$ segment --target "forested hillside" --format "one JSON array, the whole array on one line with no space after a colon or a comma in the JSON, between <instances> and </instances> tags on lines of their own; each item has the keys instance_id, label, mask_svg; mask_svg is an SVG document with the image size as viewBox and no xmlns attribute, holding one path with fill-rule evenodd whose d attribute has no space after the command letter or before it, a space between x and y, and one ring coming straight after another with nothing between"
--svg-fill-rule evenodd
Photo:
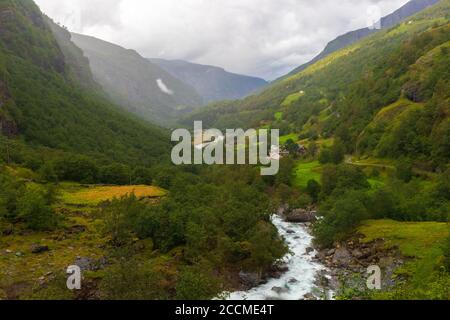
<instances>
[{"instance_id":1,"label":"forested hillside","mask_svg":"<svg viewBox=\"0 0 450 320\"><path fill-rule=\"evenodd\" d=\"M112 99L125 109L148 121L161 125L169 126L178 118L197 107L203 105L203 99L192 86L173 76L157 65L142 57L135 50L129 50L96 38L78 34L72 34L72 40L78 47L82 49L84 54L89 60L94 77Z\"/></svg>"},{"instance_id":2,"label":"forested hillside","mask_svg":"<svg viewBox=\"0 0 450 320\"><path fill-rule=\"evenodd\" d=\"M79 153L113 161L145 164L159 158L168 151L169 145L166 134L158 128L133 119L107 100L100 91L85 86L92 82L89 67L76 51L67 59L65 55L76 48L60 47L35 4L31 1L4 1L0 3L1 16L0 45L0 70L1 104L0 118L2 125L2 132L11 139L10 144L17 145L24 143L33 148L40 146L67 152ZM27 156L36 157L35 162L41 162L48 153L31 153ZM2 157L6 160L7 153L2 152ZM21 157L20 153L9 156ZM6 146L2 143L3 151ZM65 31L61 30L62 37Z\"/></svg>"},{"instance_id":3,"label":"forested hillside","mask_svg":"<svg viewBox=\"0 0 450 320\"><path fill-rule=\"evenodd\" d=\"M448 104L449 88L449 2L443 1L408 21L376 34L341 51L337 52L297 74L271 86L260 94L241 101L219 103L194 114L184 122L203 119L209 126L222 128L239 126L246 127L270 126L281 129L283 134L295 133L303 138L319 136L325 138L333 136L341 137L346 143L349 152L377 152L386 157L396 157L400 152L408 156L439 160L437 156L448 160L448 149L442 143L449 140ZM380 144L380 133L374 133L371 123L379 112L402 98L421 104L423 108L404 116L408 118L400 127L391 130L399 135L397 142L403 147L394 148L398 153L375 147ZM407 125L408 121L416 123L422 121L423 125L412 128Z\"/></svg>"},{"instance_id":4,"label":"forested hillside","mask_svg":"<svg viewBox=\"0 0 450 320\"><path fill-rule=\"evenodd\" d=\"M136 118L113 104L95 81L87 60L71 41L69 33L43 16L32 0L0 0L0 299L211 299L224 291L239 288L239 272L253 272L262 278L286 252L286 248L269 219L277 202L276 197L269 197L268 190L273 191L280 182L262 179L256 167L175 167L170 164L170 136L161 129ZM76 264L83 270L83 290L71 291L66 288L67 267Z\"/></svg>"},{"instance_id":5,"label":"forested hillside","mask_svg":"<svg viewBox=\"0 0 450 320\"><path fill-rule=\"evenodd\" d=\"M294 75L273 84L260 94L243 100L217 103L190 115L182 122L187 125L195 120L203 120L206 126L221 128L273 128L281 130L283 150L289 154L281 163L286 176L283 195L288 207L308 209L313 205L321 218L313 224L313 233L320 252L316 257L332 270L331 274L340 280L335 295L339 299L449 299L450 267L448 258L450 254L450 178L450 1L445 0L399 24L371 36L329 56ZM384 276L383 289L378 292L367 290L363 275L368 265L379 264ZM300 190L300 196L291 193Z\"/></svg>"}]
</instances>

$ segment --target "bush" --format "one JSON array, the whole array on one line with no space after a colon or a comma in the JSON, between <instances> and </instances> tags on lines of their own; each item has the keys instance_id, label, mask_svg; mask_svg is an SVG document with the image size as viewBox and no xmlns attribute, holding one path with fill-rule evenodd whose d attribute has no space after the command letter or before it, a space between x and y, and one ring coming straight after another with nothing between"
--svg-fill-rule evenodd
<instances>
[{"instance_id":1,"label":"bush","mask_svg":"<svg viewBox=\"0 0 450 320\"><path fill-rule=\"evenodd\" d=\"M176 300L209 300L215 297L220 293L221 284L220 279L208 272L208 270L202 270L206 268L196 267L186 267L181 273L177 282L176 289Z\"/></svg>"},{"instance_id":2,"label":"bush","mask_svg":"<svg viewBox=\"0 0 450 320\"><path fill-rule=\"evenodd\" d=\"M103 207L100 212L100 216L103 218L103 222L101 230L104 235L109 237L114 246L119 247L130 243L134 236L135 232L135 223L139 216L145 209L145 205L141 204L134 195L126 196L119 199L114 199Z\"/></svg>"},{"instance_id":3,"label":"bush","mask_svg":"<svg viewBox=\"0 0 450 320\"><path fill-rule=\"evenodd\" d=\"M320 214L324 217L314 225L313 232L316 238L316 242L323 247L331 247L336 241L340 241L345 239L359 226L361 222L369 217L368 212L364 204L366 201L365 193L360 191L349 191L338 197L329 199L328 202L321 207Z\"/></svg>"},{"instance_id":4,"label":"bush","mask_svg":"<svg viewBox=\"0 0 450 320\"><path fill-rule=\"evenodd\" d=\"M345 158L345 151L346 149L344 143L339 139L337 139L331 148L327 148L323 149L319 155L319 162L322 164L339 164L343 162Z\"/></svg>"},{"instance_id":5,"label":"bush","mask_svg":"<svg viewBox=\"0 0 450 320\"><path fill-rule=\"evenodd\" d=\"M56 228L58 223L58 217L55 215L51 206L51 200L53 199L52 190L44 190L40 187L36 186L29 186L23 195L18 200L17 205L18 217L24 220L25 223L28 228L35 231L47 231Z\"/></svg>"},{"instance_id":6,"label":"bush","mask_svg":"<svg viewBox=\"0 0 450 320\"><path fill-rule=\"evenodd\" d=\"M152 266L148 265L129 256L118 257L118 263L107 269L105 275L100 284L103 299L110 300L163 300L168 298L164 285L165 281L161 272L153 269Z\"/></svg>"},{"instance_id":7,"label":"bush","mask_svg":"<svg viewBox=\"0 0 450 320\"><path fill-rule=\"evenodd\" d=\"M55 163L55 170L57 175L60 180L71 181L85 183L93 183L97 181L98 173L98 168L96 164L90 159L86 157L82 156L76 157L70 157L69 156L59 159Z\"/></svg>"},{"instance_id":8,"label":"bush","mask_svg":"<svg viewBox=\"0 0 450 320\"><path fill-rule=\"evenodd\" d=\"M312 199L314 203L317 203L320 194L322 189L321 185L315 180L311 179L313 180L309 180L307 184L306 191L308 194Z\"/></svg>"},{"instance_id":9,"label":"bush","mask_svg":"<svg viewBox=\"0 0 450 320\"><path fill-rule=\"evenodd\" d=\"M138 185L151 185L153 182L153 177L152 172L151 170L144 167L137 167L133 170L132 174L133 184Z\"/></svg>"},{"instance_id":10,"label":"bush","mask_svg":"<svg viewBox=\"0 0 450 320\"><path fill-rule=\"evenodd\" d=\"M329 165L325 166L323 171L322 178L322 192L321 196L324 198L333 194L333 192L342 192L346 190L352 190L369 189L370 185L363 171L358 167L346 164L342 164L337 166L333 165Z\"/></svg>"},{"instance_id":11,"label":"bush","mask_svg":"<svg viewBox=\"0 0 450 320\"><path fill-rule=\"evenodd\" d=\"M398 179L403 181L407 183L411 181L413 177L413 172L412 165L411 161L407 160L403 160L401 161L400 161L396 168L396 175Z\"/></svg>"},{"instance_id":12,"label":"bush","mask_svg":"<svg viewBox=\"0 0 450 320\"><path fill-rule=\"evenodd\" d=\"M120 185L130 184L130 169L126 166L119 164L114 164L102 167L101 167L99 171L99 179L101 183Z\"/></svg>"}]
</instances>

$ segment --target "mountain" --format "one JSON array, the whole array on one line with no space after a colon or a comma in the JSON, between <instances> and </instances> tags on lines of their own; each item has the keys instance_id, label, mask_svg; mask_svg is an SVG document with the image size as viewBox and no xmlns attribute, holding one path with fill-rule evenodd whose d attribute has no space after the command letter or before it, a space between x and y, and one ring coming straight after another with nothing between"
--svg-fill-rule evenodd
<instances>
[{"instance_id":1,"label":"mountain","mask_svg":"<svg viewBox=\"0 0 450 320\"><path fill-rule=\"evenodd\" d=\"M329 55L354 43L380 30L375 29L363 28L353 31L352 31L338 37L326 45L328 46L317 56L312 60L289 73L288 76L293 75L305 69L316 62L321 60ZM405 19L439 2L441 0L412 0L391 14L386 16L381 19L381 29L389 28L399 23Z\"/></svg>"},{"instance_id":2,"label":"mountain","mask_svg":"<svg viewBox=\"0 0 450 320\"><path fill-rule=\"evenodd\" d=\"M203 98L206 103L215 101L237 99L243 98L266 86L268 82L259 78L231 73L221 68L207 65L196 64L180 60L149 59L150 61L158 65L175 77L192 86Z\"/></svg>"},{"instance_id":3,"label":"mountain","mask_svg":"<svg viewBox=\"0 0 450 320\"><path fill-rule=\"evenodd\" d=\"M281 135L289 135L300 140L323 139L339 137L345 142L349 152L390 158L409 157L423 161L431 167L448 163L450 156L450 109L450 74L450 0L445 0L423 11L407 21L363 39L346 48L335 52L294 75L273 84L259 94L239 101L219 103L193 113L182 121L187 125L196 120L204 120L204 127L227 128L241 127L248 128L268 127L281 129ZM388 121L381 121L384 113L389 114Z\"/></svg>"},{"instance_id":4,"label":"mountain","mask_svg":"<svg viewBox=\"0 0 450 320\"><path fill-rule=\"evenodd\" d=\"M116 103L122 106L127 110L145 119L161 125L169 125L179 116L192 109L203 104L203 100L193 88L174 77L158 66L143 58L135 50L128 50L116 45L96 38L78 34L72 34L72 41L81 49L89 60L91 69L96 80Z\"/></svg>"},{"instance_id":5,"label":"mountain","mask_svg":"<svg viewBox=\"0 0 450 320\"><path fill-rule=\"evenodd\" d=\"M73 159L79 155L86 155L97 161L116 162L145 165L157 161L170 150L168 135L160 128L149 124L125 113L122 109L110 102L94 82L87 61L79 50L70 41L70 33L56 25L49 27L49 23L32 0L1 0L0 5L0 95L1 150L6 150L9 158L19 163L32 163L34 167L53 154L66 153ZM37 153L35 148L46 148ZM52 29L57 33L56 39Z\"/></svg>"}]
</instances>

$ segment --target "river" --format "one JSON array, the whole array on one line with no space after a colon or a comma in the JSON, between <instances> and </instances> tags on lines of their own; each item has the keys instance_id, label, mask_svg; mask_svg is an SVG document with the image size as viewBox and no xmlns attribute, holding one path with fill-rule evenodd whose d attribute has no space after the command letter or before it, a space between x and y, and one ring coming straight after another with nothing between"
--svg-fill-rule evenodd
<instances>
[{"instance_id":1,"label":"river","mask_svg":"<svg viewBox=\"0 0 450 320\"><path fill-rule=\"evenodd\" d=\"M307 254L307 249L311 248L313 238L305 225L287 222L277 215L274 215L272 221L277 228L280 234L285 240L291 252L283 258L283 262L290 269L278 279L268 279L267 283L246 291L242 291L231 293L228 298L230 300L300 300L304 299L306 294L313 295L317 298L330 298L330 296L325 297L322 290L315 285L317 274L327 268L313 259L317 252L313 251Z\"/></svg>"}]
</instances>

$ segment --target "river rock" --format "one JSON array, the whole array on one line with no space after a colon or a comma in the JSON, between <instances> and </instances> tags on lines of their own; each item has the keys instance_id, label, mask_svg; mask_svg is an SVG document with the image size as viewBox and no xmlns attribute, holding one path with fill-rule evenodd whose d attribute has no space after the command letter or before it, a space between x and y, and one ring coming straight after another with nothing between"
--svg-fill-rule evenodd
<instances>
[{"instance_id":1,"label":"river rock","mask_svg":"<svg viewBox=\"0 0 450 320\"><path fill-rule=\"evenodd\" d=\"M281 294L288 293L289 291L289 289L280 287L273 287L272 290L273 291L278 294L280 295Z\"/></svg>"},{"instance_id":2,"label":"river rock","mask_svg":"<svg viewBox=\"0 0 450 320\"><path fill-rule=\"evenodd\" d=\"M315 221L316 217L316 215L313 211L309 211L302 209L296 209L285 215L285 218L287 222L296 223L307 223Z\"/></svg>"},{"instance_id":3,"label":"river rock","mask_svg":"<svg viewBox=\"0 0 450 320\"><path fill-rule=\"evenodd\" d=\"M347 267L351 260L351 256L347 249L343 247L341 247L336 250L333 256L332 263L338 266Z\"/></svg>"},{"instance_id":4,"label":"river rock","mask_svg":"<svg viewBox=\"0 0 450 320\"><path fill-rule=\"evenodd\" d=\"M261 279L260 275L257 273L248 273L241 271L239 274L239 276L241 280L244 285L249 287L253 287L257 286L260 283Z\"/></svg>"},{"instance_id":5,"label":"river rock","mask_svg":"<svg viewBox=\"0 0 450 320\"><path fill-rule=\"evenodd\" d=\"M307 248L306 249L306 254L308 254L308 255L316 250L313 249L315 248L309 247Z\"/></svg>"},{"instance_id":6,"label":"river rock","mask_svg":"<svg viewBox=\"0 0 450 320\"><path fill-rule=\"evenodd\" d=\"M309 293L304 295L304 300L313 301L313 300L317 300L317 299L313 294Z\"/></svg>"}]
</instances>

